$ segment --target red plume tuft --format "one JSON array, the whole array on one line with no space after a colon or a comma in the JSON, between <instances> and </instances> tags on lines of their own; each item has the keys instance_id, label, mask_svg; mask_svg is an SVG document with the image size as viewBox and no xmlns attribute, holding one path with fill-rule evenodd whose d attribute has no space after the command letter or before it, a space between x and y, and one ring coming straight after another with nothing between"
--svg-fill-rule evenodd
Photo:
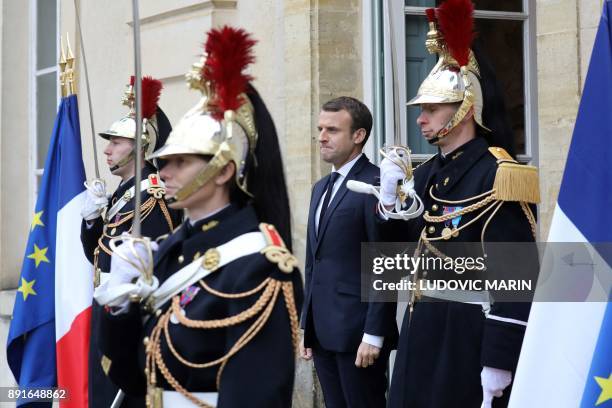
<instances>
[{"instance_id":1,"label":"red plume tuft","mask_svg":"<svg viewBox=\"0 0 612 408\"><path fill-rule=\"evenodd\" d=\"M130 86L134 86L135 81L135 77L133 74L130 78Z\"/></svg>"},{"instance_id":2,"label":"red plume tuft","mask_svg":"<svg viewBox=\"0 0 612 408\"><path fill-rule=\"evenodd\" d=\"M161 81L154 79L150 76L146 76L142 78L142 116L144 120L144 118L151 119L156 113L157 105L160 97L163 86Z\"/></svg>"},{"instance_id":3,"label":"red plume tuft","mask_svg":"<svg viewBox=\"0 0 612 408\"><path fill-rule=\"evenodd\" d=\"M429 8L425 10L426 12L427 18L429 22L436 22L435 9L433 8Z\"/></svg>"},{"instance_id":4,"label":"red plume tuft","mask_svg":"<svg viewBox=\"0 0 612 408\"><path fill-rule=\"evenodd\" d=\"M254 78L243 73L244 69L255 60L252 49L256 42L245 30L225 26L220 29L213 29L208 32L208 37L204 47L207 55L207 59L202 71L202 76L212 82L217 100L211 101L216 105L213 111L213 117L218 120L222 120L225 110L237 110L241 105L240 94L246 91L248 82Z\"/></svg>"},{"instance_id":5,"label":"red plume tuft","mask_svg":"<svg viewBox=\"0 0 612 408\"><path fill-rule=\"evenodd\" d=\"M474 7L471 0L446 0L436 9L438 21L446 43L453 58L457 61L460 66L468 66L470 49L474 35L474 19L473 15Z\"/></svg>"}]
</instances>

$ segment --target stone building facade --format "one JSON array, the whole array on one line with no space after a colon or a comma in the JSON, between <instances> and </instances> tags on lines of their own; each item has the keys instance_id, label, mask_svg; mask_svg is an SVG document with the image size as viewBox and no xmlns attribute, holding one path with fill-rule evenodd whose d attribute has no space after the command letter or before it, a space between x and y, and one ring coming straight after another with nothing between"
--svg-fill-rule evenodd
<instances>
[{"instance_id":1,"label":"stone building facade","mask_svg":"<svg viewBox=\"0 0 612 408\"><path fill-rule=\"evenodd\" d=\"M259 40L255 50L257 61L251 70L255 83L272 112L280 136L292 206L294 248L299 259L304 261L306 226L311 186L331 169L319 159L316 126L320 105L336 95L350 95L363 99L375 113L376 128L366 150L374 160L376 148L393 140L393 103L400 100L400 138L406 143L411 114L403 107L410 85L410 48L404 45L412 29L411 16L422 14L421 6L431 5L433 1L366 0L142 0L140 6L143 73L161 79L165 88L160 103L173 123L197 101L198 95L187 90L183 76L201 52L205 33L211 27L229 24L244 27ZM60 33L69 36L77 61L78 95L80 99L81 128L87 175L93 176L93 148L82 57L76 27L75 9L73 0L1 0L0 37L0 111L0 344L5 344L40 175L57 100L57 70L52 61L57 61ZM522 89L524 100L521 119L528 149L523 159L540 166L542 201L539 209L540 239L545 239L549 227L602 6L603 0L506 0L495 4L506 4L510 13L485 9L479 14L494 26L509 20L523 22L519 33L522 43ZM119 100L133 67L131 1L77 0L89 75L95 130L100 131L124 112ZM296 407L322 406L310 364L300 364L296 384ZM0 387L14 384L4 357L0 361ZM101 164L104 141L96 138ZM392 82L393 61L396 66L396 83ZM476 9L490 2L476 0ZM102 176L112 180L106 168ZM397 58L389 58L393 47Z\"/></svg>"}]
</instances>

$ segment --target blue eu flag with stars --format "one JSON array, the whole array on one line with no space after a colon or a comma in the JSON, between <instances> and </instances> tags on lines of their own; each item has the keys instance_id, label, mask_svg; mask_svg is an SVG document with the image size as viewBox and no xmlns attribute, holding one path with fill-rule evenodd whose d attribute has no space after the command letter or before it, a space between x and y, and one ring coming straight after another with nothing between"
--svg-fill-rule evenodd
<instances>
[{"instance_id":1,"label":"blue eu flag with stars","mask_svg":"<svg viewBox=\"0 0 612 408\"><path fill-rule=\"evenodd\" d=\"M41 387L55 387L57 383L56 358L55 309L55 258L57 214L61 204L61 196L66 193L61 180L84 171L82 163L77 100L75 94L62 99L58 111L44 167L44 171L31 225L21 271L7 343L7 361L20 388ZM28 402L22 399L18 405Z\"/></svg>"}]
</instances>

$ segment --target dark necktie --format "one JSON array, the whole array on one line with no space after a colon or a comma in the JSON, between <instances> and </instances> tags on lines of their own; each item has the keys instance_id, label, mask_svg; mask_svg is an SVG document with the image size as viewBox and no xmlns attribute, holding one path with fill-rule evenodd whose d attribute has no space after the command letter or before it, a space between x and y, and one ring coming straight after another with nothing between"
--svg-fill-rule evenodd
<instances>
[{"instance_id":1,"label":"dark necktie","mask_svg":"<svg viewBox=\"0 0 612 408\"><path fill-rule=\"evenodd\" d=\"M185 222L186 222L185 234L187 238L189 238L193 235L195 231L195 227L194 226L188 218Z\"/></svg>"},{"instance_id":2,"label":"dark necktie","mask_svg":"<svg viewBox=\"0 0 612 408\"><path fill-rule=\"evenodd\" d=\"M319 233L324 217L326 210L329 205L333 190L334 185L336 181L340 175L338 172L332 172L328 181L326 189L325 197L321 208L318 226L317 234Z\"/></svg>"}]
</instances>

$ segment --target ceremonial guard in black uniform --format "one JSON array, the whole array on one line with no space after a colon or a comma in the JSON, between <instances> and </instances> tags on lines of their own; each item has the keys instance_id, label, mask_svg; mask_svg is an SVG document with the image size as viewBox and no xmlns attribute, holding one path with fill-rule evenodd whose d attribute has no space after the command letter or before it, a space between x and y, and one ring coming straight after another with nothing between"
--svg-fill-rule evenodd
<instances>
[{"instance_id":1,"label":"ceremonial guard in black uniform","mask_svg":"<svg viewBox=\"0 0 612 408\"><path fill-rule=\"evenodd\" d=\"M109 376L129 395L146 395L147 405L157 407L203 406L236 407L290 407L294 376L294 361L298 338L298 316L302 300L302 279L288 245L291 241L288 198L277 136L270 114L243 71L253 59L251 48L255 42L242 30L225 27L208 33L204 57L188 75L190 85L203 93L203 99L181 119L164 146L151 156L167 161L160 173L166 182L167 194L173 201L170 207L186 209L187 218L181 227L160 243L151 266L146 241L126 238L113 254L110 281L95 291L95 299L106 306L103 328L114 335L105 338L101 348L109 363Z\"/></svg>"},{"instance_id":2,"label":"ceremonial guard in black uniform","mask_svg":"<svg viewBox=\"0 0 612 408\"><path fill-rule=\"evenodd\" d=\"M109 130L102 132L100 136L109 141L104 151L111 173L122 178L121 183L109 200L102 180L97 179L87 183L88 190L86 202L82 210L83 221L81 231L81 238L85 254L94 266L94 286L108 278L112 252L109 245L110 240L132 229L136 191L141 194L142 234L154 239L175 229L182 222L182 212L168 208L164 197L165 193L164 186L157 172L155 161L145 163L142 172L142 182L135 188L134 177L135 170L134 159L136 154L134 144L135 132L133 76L123 98L123 104L128 106L130 110L127 115L112 124ZM119 390L104 373L104 368L107 364L98 349L98 341L109 334L101 330L99 325L102 308L94 301L92 308L92 315L89 364L89 407L109 408ZM140 154L151 153L164 144L171 130L170 122L163 112L157 105L162 87L161 81L148 77L142 79L143 98L143 150ZM133 406L131 399L125 399L123 406Z\"/></svg>"},{"instance_id":3,"label":"ceremonial guard in black uniform","mask_svg":"<svg viewBox=\"0 0 612 408\"><path fill-rule=\"evenodd\" d=\"M417 256L448 257L443 249L457 243L468 248L481 248L480 256L487 257L487 244L494 242L534 242L536 232L535 205L539 200L537 168L517 163L504 148L490 143L509 142L510 132L505 132L497 109L500 105L499 97L488 87L487 74L470 48L473 31L473 6L470 0L448 0L438 8L428 10L430 25L426 46L430 52L439 54L438 62L408 105L420 105L421 113L417 120L424 137L439 148L439 153L414 170L414 179L407 183L406 171L396 164L401 155L390 152L381 164L381 198L379 209L383 218L401 218L404 198L416 194L422 199L424 214L408 221L389 220L385 224L391 232L388 241L418 241ZM389 397L389 406L393 408L460 408L499 407L507 405L512 377L517 364L530 307L528 302L496 302L495 297L485 291L455 291L430 289L422 284L427 289L418 293L404 316ZM508 268L488 253L484 275L497 272L498 268ZM436 278L421 269L415 277L415 282L426 282ZM455 269L443 277L447 279L469 278L471 270L462 275ZM398 181L405 183L404 196L396 194ZM525 255L532 258L534 252L527 251Z\"/></svg>"}]
</instances>

